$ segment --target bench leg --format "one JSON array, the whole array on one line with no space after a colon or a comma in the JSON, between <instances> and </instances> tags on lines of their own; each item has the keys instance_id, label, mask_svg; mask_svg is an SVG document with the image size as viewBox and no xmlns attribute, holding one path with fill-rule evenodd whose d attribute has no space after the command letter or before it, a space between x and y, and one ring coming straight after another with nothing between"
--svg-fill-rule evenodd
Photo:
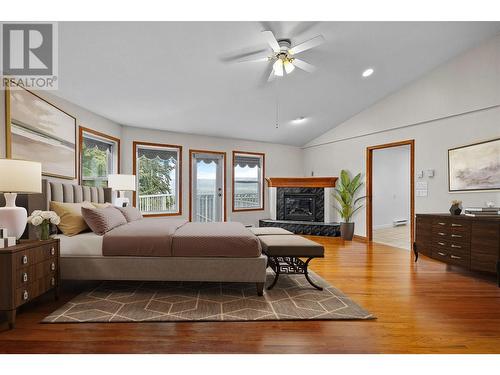
<instances>
[{"instance_id":1,"label":"bench leg","mask_svg":"<svg viewBox=\"0 0 500 375\"><path fill-rule=\"evenodd\" d=\"M271 290L276 284L278 280L280 274L280 270L279 263L277 259L273 259L272 262L274 262L275 266L276 267L272 267L274 272L275 272L275 277L273 281L269 287L266 288L269 290Z\"/></svg>"},{"instance_id":2,"label":"bench leg","mask_svg":"<svg viewBox=\"0 0 500 375\"><path fill-rule=\"evenodd\" d=\"M258 296L263 296L263 291L265 283L264 282L260 283L258 283L260 282L256 283L257 293Z\"/></svg>"},{"instance_id":3,"label":"bench leg","mask_svg":"<svg viewBox=\"0 0 500 375\"><path fill-rule=\"evenodd\" d=\"M308 266L309 262L314 258L308 258L306 262L305 263L305 269L304 273L305 277L310 284L315 288L321 291L323 290L323 288L315 284L310 278L308 272Z\"/></svg>"}]
</instances>

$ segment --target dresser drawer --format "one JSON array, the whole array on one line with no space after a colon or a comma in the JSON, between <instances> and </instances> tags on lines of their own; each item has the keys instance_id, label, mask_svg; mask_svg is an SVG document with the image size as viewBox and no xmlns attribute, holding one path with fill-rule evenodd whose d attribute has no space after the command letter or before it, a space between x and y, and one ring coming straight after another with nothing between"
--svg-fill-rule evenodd
<instances>
[{"instance_id":1,"label":"dresser drawer","mask_svg":"<svg viewBox=\"0 0 500 375\"><path fill-rule=\"evenodd\" d=\"M15 303L16 307L18 307L28 302L34 298L36 297L33 294L32 288L32 284L22 287L16 289L15 296Z\"/></svg>"},{"instance_id":2,"label":"dresser drawer","mask_svg":"<svg viewBox=\"0 0 500 375\"><path fill-rule=\"evenodd\" d=\"M42 262L49 259L56 258L56 257L58 253L58 248L57 246L54 242L53 244L49 244L41 247L37 249L37 254L36 259L37 257L37 263Z\"/></svg>"},{"instance_id":3,"label":"dresser drawer","mask_svg":"<svg viewBox=\"0 0 500 375\"><path fill-rule=\"evenodd\" d=\"M35 264L36 262L36 256L35 252L31 251L31 249L26 250L21 252L15 253L13 257L15 266L16 269L27 268Z\"/></svg>"},{"instance_id":4,"label":"dresser drawer","mask_svg":"<svg viewBox=\"0 0 500 375\"><path fill-rule=\"evenodd\" d=\"M57 259L49 259L47 260L42 262L35 265L35 270L36 280L41 279L53 274L57 273L58 268L58 264Z\"/></svg>"},{"instance_id":5,"label":"dresser drawer","mask_svg":"<svg viewBox=\"0 0 500 375\"><path fill-rule=\"evenodd\" d=\"M435 248L435 246L432 250L432 257L438 260L445 261L446 263L449 258L449 253L447 249Z\"/></svg>"},{"instance_id":6,"label":"dresser drawer","mask_svg":"<svg viewBox=\"0 0 500 375\"><path fill-rule=\"evenodd\" d=\"M35 266L30 266L28 267L23 267L14 271L15 273L15 287L18 288L24 287L28 285L36 280L36 277Z\"/></svg>"},{"instance_id":7,"label":"dresser drawer","mask_svg":"<svg viewBox=\"0 0 500 375\"><path fill-rule=\"evenodd\" d=\"M465 222L461 220L460 221L456 220L455 221L451 220L449 225L452 232L453 233L459 233L470 232L470 223Z\"/></svg>"},{"instance_id":8,"label":"dresser drawer","mask_svg":"<svg viewBox=\"0 0 500 375\"><path fill-rule=\"evenodd\" d=\"M449 259L447 262L451 264L467 267L467 269L470 265L470 255L459 252L453 251L449 253Z\"/></svg>"},{"instance_id":9,"label":"dresser drawer","mask_svg":"<svg viewBox=\"0 0 500 375\"><path fill-rule=\"evenodd\" d=\"M441 218L434 218L432 222L432 227L435 228L448 228L450 225L449 219Z\"/></svg>"}]
</instances>

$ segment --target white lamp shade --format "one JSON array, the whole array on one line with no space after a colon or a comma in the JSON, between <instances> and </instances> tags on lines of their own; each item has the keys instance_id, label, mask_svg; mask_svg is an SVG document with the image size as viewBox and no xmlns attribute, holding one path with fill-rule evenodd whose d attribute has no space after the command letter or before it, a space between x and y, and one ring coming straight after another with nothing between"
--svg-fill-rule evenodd
<instances>
[{"instance_id":1,"label":"white lamp shade","mask_svg":"<svg viewBox=\"0 0 500 375\"><path fill-rule=\"evenodd\" d=\"M0 159L0 192L19 193L27 194L32 193L42 193L42 185L41 181L42 171L41 163L37 162L11 159Z\"/></svg>"},{"instance_id":2,"label":"white lamp shade","mask_svg":"<svg viewBox=\"0 0 500 375\"><path fill-rule=\"evenodd\" d=\"M109 174L108 177L108 186L114 190L123 191L136 191L136 179L135 175L119 174Z\"/></svg>"}]
</instances>

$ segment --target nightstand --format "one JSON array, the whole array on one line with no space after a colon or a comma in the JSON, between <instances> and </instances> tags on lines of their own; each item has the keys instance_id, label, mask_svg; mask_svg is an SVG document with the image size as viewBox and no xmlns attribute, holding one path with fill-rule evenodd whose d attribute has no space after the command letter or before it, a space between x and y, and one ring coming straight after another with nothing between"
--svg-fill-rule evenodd
<instances>
[{"instance_id":1,"label":"nightstand","mask_svg":"<svg viewBox=\"0 0 500 375\"><path fill-rule=\"evenodd\" d=\"M53 291L57 299L58 297L59 279L59 239L51 239L46 241L21 241L18 245L0 249L0 313L6 313L10 328L14 327L17 308L49 291Z\"/></svg>"}]
</instances>

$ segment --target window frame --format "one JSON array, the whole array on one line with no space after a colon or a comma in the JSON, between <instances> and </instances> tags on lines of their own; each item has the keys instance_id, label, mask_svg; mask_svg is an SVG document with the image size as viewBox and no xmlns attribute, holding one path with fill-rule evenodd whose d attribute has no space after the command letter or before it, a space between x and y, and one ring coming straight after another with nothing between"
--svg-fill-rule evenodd
<instances>
[{"instance_id":1,"label":"window frame","mask_svg":"<svg viewBox=\"0 0 500 375\"><path fill-rule=\"evenodd\" d=\"M182 187L182 179L183 147L179 145L156 143L141 141L133 141L132 151L133 165L133 173L136 177L136 189L133 193L133 206L137 207L138 192L139 182L139 177L137 174L137 151L140 146L147 146L167 148L176 148L178 155L178 168L177 175L178 177L176 193L177 193L177 212L159 213L141 213L146 217L180 216L182 215L183 200Z\"/></svg>"},{"instance_id":2,"label":"window frame","mask_svg":"<svg viewBox=\"0 0 500 375\"><path fill-rule=\"evenodd\" d=\"M112 170L112 174L116 173L120 174L121 162L121 139L83 126L79 126L79 134L78 157L79 161L78 168L78 182L81 186L83 183L83 170L82 165L83 151L83 144L85 133L89 134L97 139L101 139L105 142L113 142L116 146L116 164L112 167L116 167L116 171Z\"/></svg>"},{"instance_id":3,"label":"window frame","mask_svg":"<svg viewBox=\"0 0 500 375\"><path fill-rule=\"evenodd\" d=\"M252 152L237 150L232 150L231 171L231 175L232 183L231 188L232 212L243 212L260 211L264 211L265 209L265 153L257 152ZM261 199L261 206L257 208L236 208L235 205L235 161L236 155L244 155L257 156L262 158L262 163L260 183Z\"/></svg>"}]
</instances>

